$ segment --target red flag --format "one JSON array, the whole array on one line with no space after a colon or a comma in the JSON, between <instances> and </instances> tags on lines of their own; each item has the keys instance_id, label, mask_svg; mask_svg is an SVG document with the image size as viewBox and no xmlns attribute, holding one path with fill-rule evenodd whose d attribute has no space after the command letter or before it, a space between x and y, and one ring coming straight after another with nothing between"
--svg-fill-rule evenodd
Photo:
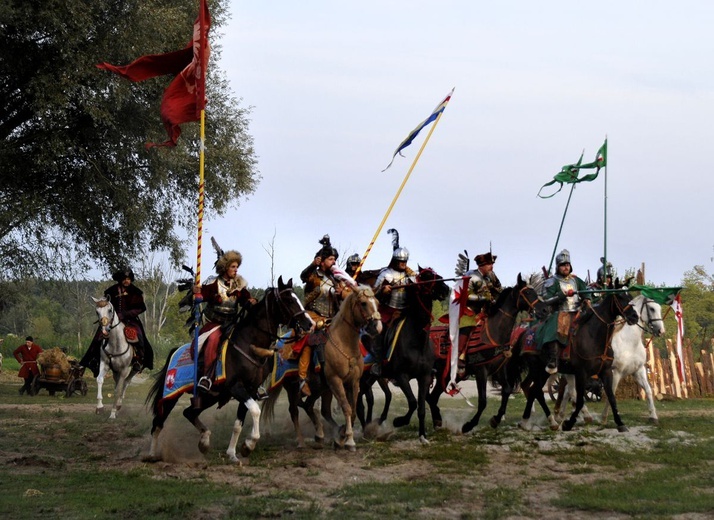
<instances>
[{"instance_id":1,"label":"red flag","mask_svg":"<svg viewBox=\"0 0 714 520\"><path fill-rule=\"evenodd\" d=\"M168 53L143 56L126 66L116 66L106 63L97 64L98 68L111 71L133 81L141 81L157 76L170 74L176 75L164 92L161 105L161 117L170 139L162 144L150 143L146 146L175 146L181 133L180 124L199 120L201 111L205 108L205 78L210 51L207 35L211 22L206 0L200 0L199 16L194 23L193 38L184 49Z\"/></svg>"}]
</instances>

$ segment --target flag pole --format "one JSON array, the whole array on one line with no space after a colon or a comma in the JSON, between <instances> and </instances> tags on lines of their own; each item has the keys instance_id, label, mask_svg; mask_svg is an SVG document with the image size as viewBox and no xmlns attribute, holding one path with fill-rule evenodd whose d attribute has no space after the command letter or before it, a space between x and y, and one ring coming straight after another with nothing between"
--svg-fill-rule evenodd
<instances>
[{"instance_id":1,"label":"flag pole","mask_svg":"<svg viewBox=\"0 0 714 520\"><path fill-rule=\"evenodd\" d=\"M561 221L560 226L550 261L548 269L548 275L550 275L553 263L561 234L564 223L565 218L568 210L573 191L576 185L574 182L571 186L571 189Z\"/></svg>"},{"instance_id":2,"label":"flag pole","mask_svg":"<svg viewBox=\"0 0 714 520\"><path fill-rule=\"evenodd\" d=\"M372 239L365 252L361 261L354 274L355 279L361 270L368 256L396 202L400 195L424 149L444 112L442 110L438 115L417 154L387 210Z\"/></svg>"},{"instance_id":3,"label":"flag pole","mask_svg":"<svg viewBox=\"0 0 714 520\"><path fill-rule=\"evenodd\" d=\"M200 138L199 161L199 186L198 209L197 242L197 257L195 277L195 284L200 286L201 278L202 242L203 226L204 204L204 167L205 161L204 157L205 143L205 110L201 108L200 115ZM198 346L200 318L200 304L203 298L199 295L194 295L194 376L193 395L196 399L198 388Z\"/></svg>"},{"instance_id":4,"label":"flag pole","mask_svg":"<svg viewBox=\"0 0 714 520\"><path fill-rule=\"evenodd\" d=\"M604 283L607 284L607 217L607 197L608 199L607 190L607 161L606 161L603 168L604 168L604 246L603 263ZM607 144L607 134L605 141Z\"/></svg>"}]
</instances>

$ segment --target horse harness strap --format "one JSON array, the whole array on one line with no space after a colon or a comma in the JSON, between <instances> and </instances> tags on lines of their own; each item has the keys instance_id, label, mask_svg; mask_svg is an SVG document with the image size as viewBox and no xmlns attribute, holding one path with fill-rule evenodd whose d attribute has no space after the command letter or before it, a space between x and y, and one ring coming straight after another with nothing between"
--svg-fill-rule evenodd
<instances>
[{"instance_id":1,"label":"horse harness strap","mask_svg":"<svg viewBox=\"0 0 714 520\"><path fill-rule=\"evenodd\" d=\"M243 356L250 362L257 367L262 367L265 363L268 358L264 356L261 363L247 353L240 349L238 345L234 343L228 342L237 352Z\"/></svg>"}]
</instances>

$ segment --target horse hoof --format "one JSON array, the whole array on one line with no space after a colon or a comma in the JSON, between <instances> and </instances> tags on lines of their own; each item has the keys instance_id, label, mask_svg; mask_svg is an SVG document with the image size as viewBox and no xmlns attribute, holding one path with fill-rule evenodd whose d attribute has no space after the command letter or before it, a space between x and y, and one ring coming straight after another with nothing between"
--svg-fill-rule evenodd
<instances>
[{"instance_id":1,"label":"horse hoof","mask_svg":"<svg viewBox=\"0 0 714 520\"><path fill-rule=\"evenodd\" d=\"M315 436L314 439L315 443L317 443L323 445L324 443L324 437Z\"/></svg>"},{"instance_id":2,"label":"horse hoof","mask_svg":"<svg viewBox=\"0 0 714 520\"><path fill-rule=\"evenodd\" d=\"M436 420L438 421L434 421L433 424L434 429L438 429L443 427L443 424L441 420Z\"/></svg>"},{"instance_id":3,"label":"horse hoof","mask_svg":"<svg viewBox=\"0 0 714 520\"><path fill-rule=\"evenodd\" d=\"M571 421L569 420L562 423L562 430L565 431L571 431L574 425L574 421Z\"/></svg>"},{"instance_id":4,"label":"horse hoof","mask_svg":"<svg viewBox=\"0 0 714 520\"><path fill-rule=\"evenodd\" d=\"M593 424L593 418L591 417L585 417L584 419L584 423L587 424Z\"/></svg>"},{"instance_id":5,"label":"horse hoof","mask_svg":"<svg viewBox=\"0 0 714 520\"><path fill-rule=\"evenodd\" d=\"M466 434L472 431L473 430L473 426L468 423L467 423L463 425L461 430L463 434Z\"/></svg>"},{"instance_id":6,"label":"horse hoof","mask_svg":"<svg viewBox=\"0 0 714 520\"><path fill-rule=\"evenodd\" d=\"M500 423L500 420L495 416L494 416L490 419L489 424L493 429L497 429Z\"/></svg>"},{"instance_id":7,"label":"horse hoof","mask_svg":"<svg viewBox=\"0 0 714 520\"><path fill-rule=\"evenodd\" d=\"M658 427L659 423L658 418L654 418L650 417L648 420L649 423L653 425L657 425Z\"/></svg>"},{"instance_id":8,"label":"horse hoof","mask_svg":"<svg viewBox=\"0 0 714 520\"><path fill-rule=\"evenodd\" d=\"M402 427L408 425L408 422L402 417L398 417L393 420L393 426L396 427Z\"/></svg>"},{"instance_id":9,"label":"horse hoof","mask_svg":"<svg viewBox=\"0 0 714 520\"><path fill-rule=\"evenodd\" d=\"M425 435L421 435L419 438L419 440L422 445L426 445L430 444L430 442L426 437Z\"/></svg>"},{"instance_id":10,"label":"horse hoof","mask_svg":"<svg viewBox=\"0 0 714 520\"><path fill-rule=\"evenodd\" d=\"M249 457L252 452L252 451L245 443L241 446L240 455L245 458Z\"/></svg>"},{"instance_id":11,"label":"horse hoof","mask_svg":"<svg viewBox=\"0 0 714 520\"><path fill-rule=\"evenodd\" d=\"M161 461L161 457L154 455L148 455L144 457L143 456L142 461L148 463L155 463Z\"/></svg>"},{"instance_id":12,"label":"horse hoof","mask_svg":"<svg viewBox=\"0 0 714 520\"><path fill-rule=\"evenodd\" d=\"M350 452L356 452L357 448L356 445L352 444L350 445L346 445L345 448Z\"/></svg>"},{"instance_id":13,"label":"horse hoof","mask_svg":"<svg viewBox=\"0 0 714 520\"><path fill-rule=\"evenodd\" d=\"M95 410L95 414L97 415L101 415L104 411L104 407L97 407Z\"/></svg>"},{"instance_id":14,"label":"horse hoof","mask_svg":"<svg viewBox=\"0 0 714 520\"><path fill-rule=\"evenodd\" d=\"M550 425L550 430L552 431L556 431L560 428L560 424L556 423Z\"/></svg>"},{"instance_id":15,"label":"horse hoof","mask_svg":"<svg viewBox=\"0 0 714 520\"><path fill-rule=\"evenodd\" d=\"M618 431L618 432L622 433L630 431L629 430L624 424L617 427Z\"/></svg>"}]
</instances>

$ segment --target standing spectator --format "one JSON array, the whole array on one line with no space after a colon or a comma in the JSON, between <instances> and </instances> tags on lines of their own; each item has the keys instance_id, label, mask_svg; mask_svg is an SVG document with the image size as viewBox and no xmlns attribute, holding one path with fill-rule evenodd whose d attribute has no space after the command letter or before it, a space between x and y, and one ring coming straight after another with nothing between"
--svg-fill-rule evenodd
<instances>
[{"instance_id":1,"label":"standing spectator","mask_svg":"<svg viewBox=\"0 0 714 520\"><path fill-rule=\"evenodd\" d=\"M32 337L28 336L23 344L14 350L13 355L21 365L20 369L18 373L18 377L24 378L24 383L18 393L22 395L27 391L28 395L32 395L32 389L31 385L35 375L39 374L39 370L36 362L38 355L44 351L39 345L35 344Z\"/></svg>"}]
</instances>

